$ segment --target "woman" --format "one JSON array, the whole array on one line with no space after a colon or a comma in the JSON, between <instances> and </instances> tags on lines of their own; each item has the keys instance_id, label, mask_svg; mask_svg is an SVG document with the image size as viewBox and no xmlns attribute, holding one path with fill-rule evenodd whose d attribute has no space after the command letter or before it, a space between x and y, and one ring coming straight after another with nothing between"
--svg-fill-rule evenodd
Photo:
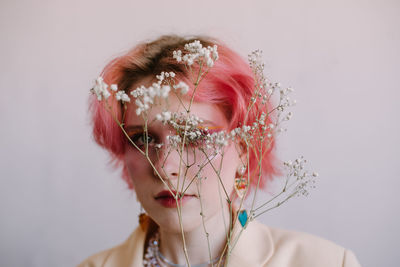
<instances>
[{"instance_id":1,"label":"woman","mask_svg":"<svg viewBox=\"0 0 400 267\"><path fill-rule=\"evenodd\" d=\"M138 45L134 49L110 62L105 68L92 91L96 96L91 101L94 137L97 143L109 151L117 166L122 166L123 178L131 189L135 190L137 197L147 214L140 214L140 225L123 244L90 257L78 266L270 266L343 266L350 267L359 265L353 253L330 242L310 235L269 228L254 220L265 206L256 207L254 203L259 189L264 188L272 177L280 173L274 155L274 138L283 111L289 104L285 96L287 91L281 90L279 104L273 107L271 95L280 86L267 83L262 74L262 67L255 58L251 59L250 66L233 51L213 39L204 37L186 38L175 36L163 36L154 41ZM309 180L296 185L296 179L294 183L286 181L284 192L293 192L285 200L296 194L303 193ZM286 163L294 170L303 163L301 159L293 163ZM253 191L247 209L244 201Z\"/></svg>"}]
</instances>

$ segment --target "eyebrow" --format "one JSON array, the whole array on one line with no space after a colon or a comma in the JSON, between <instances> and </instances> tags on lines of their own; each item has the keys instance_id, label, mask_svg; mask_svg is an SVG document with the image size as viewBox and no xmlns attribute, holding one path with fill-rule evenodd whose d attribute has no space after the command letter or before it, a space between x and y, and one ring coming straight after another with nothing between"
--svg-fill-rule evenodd
<instances>
[{"instance_id":1,"label":"eyebrow","mask_svg":"<svg viewBox=\"0 0 400 267\"><path fill-rule=\"evenodd\" d=\"M201 121L202 119L202 123L199 123L199 128L204 129L204 128L213 129L223 129L223 127L219 125L217 125L212 121L200 118ZM204 124L210 124L213 126L204 126Z\"/></svg>"},{"instance_id":2,"label":"eyebrow","mask_svg":"<svg viewBox=\"0 0 400 267\"><path fill-rule=\"evenodd\" d=\"M136 131L140 129L141 130L145 129L144 128L144 126L142 125L129 125L125 127L124 126L124 130L128 132L130 131L134 131L134 130Z\"/></svg>"},{"instance_id":3,"label":"eyebrow","mask_svg":"<svg viewBox=\"0 0 400 267\"><path fill-rule=\"evenodd\" d=\"M211 126L207 126L199 125L198 128L203 129L207 128L207 129L211 130L215 130L224 129L224 127L222 126L215 125Z\"/></svg>"},{"instance_id":4,"label":"eyebrow","mask_svg":"<svg viewBox=\"0 0 400 267\"><path fill-rule=\"evenodd\" d=\"M215 130L220 130L224 129L224 127L219 125L217 125L213 122L209 120L207 120L200 118L203 122L199 124L198 128L203 129L208 128L206 129ZM142 130L144 129L144 125L126 125L128 126L124 127L125 131L133 131ZM205 126L202 124L211 124L211 126Z\"/></svg>"}]
</instances>

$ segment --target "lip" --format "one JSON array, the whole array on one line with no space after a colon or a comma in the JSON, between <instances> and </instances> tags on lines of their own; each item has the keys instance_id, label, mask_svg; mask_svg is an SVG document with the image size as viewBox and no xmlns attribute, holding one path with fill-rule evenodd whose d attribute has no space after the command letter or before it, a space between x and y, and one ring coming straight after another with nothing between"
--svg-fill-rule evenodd
<instances>
[{"instance_id":1,"label":"lip","mask_svg":"<svg viewBox=\"0 0 400 267\"><path fill-rule=\"evenodd\" d=\"M167 208L176 208L178 203L182 206L189 200L196 197L194 196L196 195L184 194L177 202L169 190L164 190L160 192L154 197L154 198L159 204ZM172 192L175 196L177 193L176 191L172 191Z\"/></svg>"}]
</instances>

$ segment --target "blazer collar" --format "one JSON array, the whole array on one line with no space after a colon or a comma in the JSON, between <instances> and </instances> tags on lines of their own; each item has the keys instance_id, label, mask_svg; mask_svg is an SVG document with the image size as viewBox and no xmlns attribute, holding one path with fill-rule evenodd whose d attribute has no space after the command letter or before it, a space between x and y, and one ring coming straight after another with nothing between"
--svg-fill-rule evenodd
<instances>
[{"instance_id":1,"label":"blazer collar","mask_svg":"<svg viewBox=\"0 0 400 267\"><path fill-rule=\"evenodd\" d=\"M238 222L234 225L231 244L234 246L231 250L228 260L228 266L231 267L256 266L265 266L265 265L274 253L274 245L272 239L271 233L268 227L256 221L252 221L248 223L245 229L241 227L240 223ZM146 232L151 229L148 228L144 231L139 226L127 241L127 245L128 251L135 253L130 255L131 261L130 266L135 267L143 266L142 260L143 252L143 246L145 242Z\"/></svg>"}]
</instances>

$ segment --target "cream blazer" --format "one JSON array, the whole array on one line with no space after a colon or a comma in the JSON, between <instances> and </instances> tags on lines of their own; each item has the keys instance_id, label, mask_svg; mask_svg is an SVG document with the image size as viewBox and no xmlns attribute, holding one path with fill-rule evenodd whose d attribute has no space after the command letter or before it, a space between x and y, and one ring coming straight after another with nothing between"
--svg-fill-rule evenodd
<instances>
[{"instance_id":1,"label":"cream blazer","mask_svg":"<svg viewBox=\"0 0 400 267\"><path fill-rule=\"evenodd\" d=\"M234 235L241 234L229 258L228 266L231 267L360 267L360 265L352 252L331 242L309 234L272 228L266 226L254 220L248 224L246 229L242 231L240 226L234 227ZM90 257L80 264L78 267L143 267L142 260L146 233L139 226L125 242L115 247L96 254Z\"/></svg>"}]
</instances>

